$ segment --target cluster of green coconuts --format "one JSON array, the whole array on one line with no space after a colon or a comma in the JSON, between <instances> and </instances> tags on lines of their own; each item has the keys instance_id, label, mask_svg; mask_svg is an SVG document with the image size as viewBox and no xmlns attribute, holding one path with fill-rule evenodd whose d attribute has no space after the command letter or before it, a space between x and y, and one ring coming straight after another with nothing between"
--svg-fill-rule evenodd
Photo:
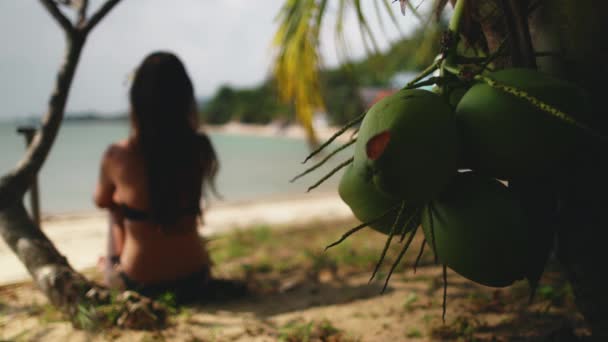
<instances>
[{"instance_id":1,"label":"cluster of green coconuts","mask_svg":"<svg viewBox=\"0 0 608 342\"><path fill-rule=\"evenodd\" d=\"M504 86L498 87L487 82L475 83L451 103L446 97L433 92L419 89L402 90L377 102L366 114L359 129L352 163L346 168L339 185L339 194L357 218L372 228L385 234L404 234L421 225L427 242L432 248L438 261L468 279L487 286L502 287L521 279L538 280L543 270L529 265L544 265L546 254L538 251L538 246L551 244L552 235L538 232L544 228L533 225L519 198L507 184L512 180L539 177L554 172L574 153L581 134L581 130L541 107L545 104L564 113L581 113L586 106L586 95L579 87L536 70L512 68L489 73L486 78ZM404 211L396 209L402 206L415 209L415 224L398 225L399 217ZM519 90L524 96L513 95Z\"/></svg>"}]
</instances>

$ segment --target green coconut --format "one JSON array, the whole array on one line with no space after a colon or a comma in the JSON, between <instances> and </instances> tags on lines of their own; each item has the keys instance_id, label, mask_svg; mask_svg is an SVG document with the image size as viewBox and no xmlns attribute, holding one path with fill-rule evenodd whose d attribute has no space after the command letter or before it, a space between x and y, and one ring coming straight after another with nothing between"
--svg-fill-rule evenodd
<instances>
[{"instance_id":1,"label":"green coconut","mask_svg":"<svg viewBox=\"0 0 608 342\"><path fill-rule=\"evenodd\" d=\"M375 185L384 193L403 200L408 204L417 205L423 204L435 197L449 182L456 172L458 159L458 133L450 106L441 96L428 91L416 89L414 90L402 90L379 101L367 113L360 128L355 149L354 162L356 168L369 169Z\"/></svg>"},{"instance_id":2,"label":"green coconut","mask_svg":"<svg viewBox=\"0 0 608 342\"><path fill-rule=\"evenodd\" d=\"M537 176L558 170L575 150L582 137L581 130L536 107L526 100L484 83L480 83L473 86L463 97L456 108L456 116L462 139L464 153L471 168L502 179ZM491 73L487 77L506 85L517 88L542 101L579 120L586 118L588 102L585 92L579 87L541 72L529 69L507 69Z\"/></svg>"},{"instance_id":3,"label":"green coconut","mask_svg":"<svg viewBox=\"0 0 608 342\"><path fill-rule=\"evenodd\" d=\"M341 198L351 209L356 218L363 222L369 222L378 218L391 209L396 207L402 202L398 199L387 195L379 191L372 182L371 175L366 175L364 170L355 168L351 163L346 169L340 181L338 191ZM368 225L375 230L388 235L390 232L398 214L398 209L397 209L379 221Z\"/></svg>"},{"instance_id":4,"label":"green coconut","mask_svg":"<svg viewBox=\"0 0 608 342\"><path fill-rule=\"evenodd\" d=\"M524 212L520 204L507 187L495 179L481 176L473 172L459 174L438 199L431 202L424 210L422 216L422 224L425 236L429 244L435 247L439 261L466 278L487 286L500 287L507 286L524 277L530 248L529 236L530 228Z\"/></svg>"}]
</instances>

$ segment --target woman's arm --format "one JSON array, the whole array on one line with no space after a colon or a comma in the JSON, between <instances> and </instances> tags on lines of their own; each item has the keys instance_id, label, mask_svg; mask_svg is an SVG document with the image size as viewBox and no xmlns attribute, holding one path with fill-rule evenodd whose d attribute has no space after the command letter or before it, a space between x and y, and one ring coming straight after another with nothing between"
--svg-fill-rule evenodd
<instances>
[{"instance_id":1,"label":"woman's arm","mask_svg":"<svg viewBox=\"0 0 608 342\"><path fill-rule=\"evenodd\" d=\"M94 201L97 206L109 210L109 227L108 231L107 260L108 272L111 272L112 266L120 256L122 251L124 239L124 230L122 218L113 199L116 188L112 173L113 161L117 152L117 146L111 145L106 151L102 158L99 177L94 196Z\"/></svg>"},{"instance_id":2,"label":"woman's arm","mask_svg":"<svg viewBox=\"0 0 608 342\"><path fill-rule=\"evenodd\" d=\"M106 151L102 158L98 182L96 188L94 196L94 201L97 206L101 208L111 209L115 206L114 203L113 198L116 187L111 175L112 164L112 160L116 151L116 147L112 144Z\"/></svg>"}]
</instances>

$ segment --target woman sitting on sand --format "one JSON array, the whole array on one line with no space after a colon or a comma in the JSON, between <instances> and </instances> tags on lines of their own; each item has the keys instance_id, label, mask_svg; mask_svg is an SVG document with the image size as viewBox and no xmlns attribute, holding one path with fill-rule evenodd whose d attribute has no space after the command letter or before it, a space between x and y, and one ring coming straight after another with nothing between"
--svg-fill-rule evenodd
<instances>
[{"instance_id":1,"label":"woman sitting on sand","mask_svg":"<svg viewBox=\"0 0 608 342\"><path fill-rule=\"evenodd\" d=\"M204 187L208 186L212 188L219 164L213 147L206 134L198 132L198 124L193 86L182 63L175 55L164 52L156 52L146 57L136 72L130 92L130 111L131 133L127 139L112 144L106 151L101 163L101 172L94 199L98 207L109 209L112 219L110 230L110 252L105 262L110 266L106 275L108 285L136 291L144 295L154 297L171 291L181 303L201 298L212 298L220 292L245 292L236 283L215 280L210 277L210 260L205 247L197 231L198 221L201 217L200 202Z\"/></svg>"}]
</instances>

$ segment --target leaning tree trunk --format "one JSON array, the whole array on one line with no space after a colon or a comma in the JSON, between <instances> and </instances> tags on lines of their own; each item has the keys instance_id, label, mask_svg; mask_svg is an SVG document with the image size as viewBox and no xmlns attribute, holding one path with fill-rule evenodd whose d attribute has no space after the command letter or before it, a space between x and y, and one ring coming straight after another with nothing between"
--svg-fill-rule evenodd
<instances>
[{"instance_id":1,"label":"leaning tree trunk","mask_svg":"<svg viewBox=\"0 0 608 342\"><path fill-rule=\"evenodd\" d=\"M602 102L608 78L608 64L603 62L608 59L608 20L603 20L608 10L608 2L604 0L588 0L584 1L568 0L469 0L470 18L479 25L490 51L495 51L506 36L510 60L501 59L502 66L535 67L578 84L589 92L592 111L589 115L576 118L608 138L608 113ZM545 225L553 224L557 234L557 255L573 288L577 305L592 330L594 338L599 341L608 341L608 278L603 272L607 260L605 248L608 225L608 217L605 213L608 193L608 139L590 139L572 160L554 175L547 175L546 180L516 181L517 190L531 202L532 198L539 201L557 199L558 216L544 219ZM550 52L549 54L530 61L530 46L537 52ZM527 21L528 38L521 25ZM522 3L528 11L521 17ZM534 211L543 213L542 204ZM534 189L528 185L535 184Z\"/></svg>"},{"instance_id":2,"label":"leaning tree trunk","mask_svg":"<svg viewBox=\"0 0 608 342\"><path fill-rule=\"evenodd\" d=\"M18 201L0 210L0 234L27 268L35 283L53 305L61 309L71 317L76 313L77 304L82 303L85 293L94 286L83 276L74 270L34 222L30 218L22 203Z\"/></svg>"},{"instance_id":3,"label":"leaning tree trunk","mask_svg":"<svg viewBox=\"0 0 608 342\"><path fill-rule=\"evenodd\" d=\"M42 120L40 129L35 136L23 158L15 168L0 178L0 235L23 263L33 278L35 283L49 299L51 303L67 313L69 317L74 317L79 304L83 302L87 291L96 286L73 269L43 232L32 220L23 205L24 194L43 165L59 130L63 117L70 89L82 50L89 32L120 0L107 0L90 18L86 18L88 0L66 1L65 4L77 7L77 21L74 25L63 13L54 0L40 0L41 3L58 23L65 33L67 43L65 59L58 73L53 91L50 98L47 111Z\"/></svg>"}]
</instances>

